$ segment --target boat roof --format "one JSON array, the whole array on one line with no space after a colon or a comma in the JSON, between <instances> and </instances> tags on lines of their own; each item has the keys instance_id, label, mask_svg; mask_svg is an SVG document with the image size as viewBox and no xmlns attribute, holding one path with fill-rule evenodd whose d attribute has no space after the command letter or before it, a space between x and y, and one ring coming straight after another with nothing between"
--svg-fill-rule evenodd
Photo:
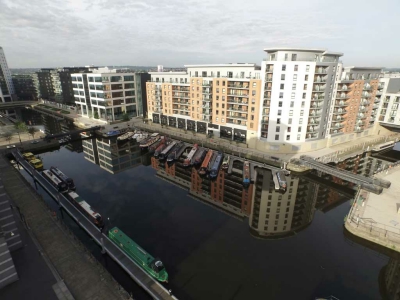
<instances>
[{"instance_id":1,"label":"boat roof","mask_svg":"<svg viewBox=\"0 0 400 300\"><path fill-rule=\"evenodd\" d=\"M31 160L31 163L35 163L42 162L41 160L36 158L36 159Z\"/></svg>"}]
</instances>

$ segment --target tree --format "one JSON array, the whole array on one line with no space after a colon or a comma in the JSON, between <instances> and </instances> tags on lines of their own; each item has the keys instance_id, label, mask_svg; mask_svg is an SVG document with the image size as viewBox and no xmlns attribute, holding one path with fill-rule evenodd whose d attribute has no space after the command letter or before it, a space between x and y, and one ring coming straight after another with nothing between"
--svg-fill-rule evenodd
<instances>
[{"instance_id":1,"label":"tree","mask_svg":"<svg viewBox=\"0 0 400 300\"><path fill-rule=\"evenodd\" d=\"M93 115L95 119L99 119L99 115L96 109L94 112L94 115Z\"/></svg>"},{"instance_id":2,"label":"tree","mask_svg":"<svg viewBox=\"0 0 400 300\"><path fill-rule=\"evenodd\" d=\"M22 143L21 139L20 134L27 131L27 127L25 123L20 121L19 121L14 124L14 127L18 134L20 143Z\"/></svg>"},{"instance_id":3,"label":"tree","mask_svg":"<svg viewBox=\"0 0 400 300\"><path fill-rule=\"evenodd\" d=\"M9 142L9 145L12 138L13 134L10 132L5 132L3 135L3 136L5 139L5 140Z\"/></svg>"},{"instance_id":4,"label":"tree","mask_svg":"<svg viewBox=\"0 0 400 300\"><path fill-rule=\"evenodd\" d=\"M34 140L35 133L38 132L38 129L34 127L29 127L28 130L28 132L32 137Z\"/></svg>"},{"instance_id":5,"label":"tree","mask_svg":"<svg viewBox=\"0 0 400 300\"><path fill-rule=\"evenodd\" d=\"M130 120L130 118L128 114L126 113L125 112L122 116L122 120L126 122Z\"/></svg>"}]
</instances>

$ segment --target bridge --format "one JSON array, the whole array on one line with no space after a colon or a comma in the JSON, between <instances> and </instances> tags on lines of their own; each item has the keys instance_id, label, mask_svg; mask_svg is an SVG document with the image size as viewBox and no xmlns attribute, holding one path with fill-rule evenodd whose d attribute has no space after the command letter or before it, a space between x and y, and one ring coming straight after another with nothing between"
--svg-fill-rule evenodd
<instances>
[{"instance_id":1,"label":"bridge","mask_svg":"<svg viewBox=\"0 0 400 300\"><path fill-rule=\"evenodd\" d=\"M10 102L0 102L0 110L12 109L16 108L27 107L25 106L35 105L39 104L39 101L14 101Z\"/></svg>"},{"instance_id":2,"label":"bridge","mask_svg":"<svg viewBox=\"0 0 400 300\"><path fill-rule=\"evenodd\" d=\"M178 300L175 296L171 295L167 289L157 281L151 277L135 262L128 256L108 238L107 234L103 233L79 210L62 194L57 191L42 175L42 174L34 169L27 161L23 159L22 155L18 150L14 149L11 153L13 154L17 162L26 170L29 175L33 177L34 181L40 184L48 193L76 222L80 227L88 233L91 237L102 249L102 253L106 253L117 263L124 269L126 273L148 293L155 299L169 299Z\"/></svg>"},{"instance_id":3,"label":"bridge","mask_svg":"<svg viewBox=\"0 0 400 300\"><path fill-rule=\"evenodd\" d=\"M365 189L369 191L374 193L379 194L383 191L383 188L389 188L391 184L390 182L386 180L367 177L358 174L354 174L351 172L328 165L318 161L309 156L303 155L298 159L292 159L291 162L295 164L302 165L342 179L360 186Z\"/></svg>"},{"instance_id":4,"label":"bridge","mask_svg":"<svg viewBox=\"0 0 400 300\"><path fill-rule=\"evenodd\" d=\"M60 139L64 137L70 137L70 139L72 139L72 135L75 135L84 132L89 132L93 133L97 130L103 129L102 128L102 126L95 126L91 127L84 129L75 130L63 133L53 134L49 134L44 137L45 140L58 139Z\"/></svg>"}]
</instances>

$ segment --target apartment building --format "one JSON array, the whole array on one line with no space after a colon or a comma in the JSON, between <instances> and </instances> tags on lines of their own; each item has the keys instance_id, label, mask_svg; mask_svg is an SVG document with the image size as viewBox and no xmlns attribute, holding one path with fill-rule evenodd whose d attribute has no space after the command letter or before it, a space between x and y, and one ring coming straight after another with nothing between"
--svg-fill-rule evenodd
<instances>
[{"instance_id":1,"label":"apartment building","mask_svg":"<svg viewBox=\"0 0 400 300\"><path fill-rule=\"evenodd\" d=\"M392 129L396 129L400 128L400 114L398 109L400 104L400 81L399 74L384 74L382 78L380 78L379 83L377 94L376 97L380 100L374 105L379 106L377 116L377 120L381 125Z\"/></svg>"},{"instance_id":2,"label":"apartment building","mask_svg":"<svg viewBox=\"0 0 400 300\"><path fill-rule=\"evenodd\" d=\"M331 108L331 115L329 119L329 134L333 135L345 133L360 133L373 127L379 105L379 97L377 97L379 86L379 78L382 71L381 68L351 67L345 67L337 84L335 100Z\"/></svg>"},{"instance_id":3,"label":"apartment building","mask_svg":"<svg viewBox=\"0 0 400 300\"><path fill-rule=\"evenodd\" d=\"M10 70L9 70L4 51L2 47L0 47L0 102L10 102L14 100L15 100L15 92L11 74ZM4 111L4 113L11 116L15 116L15 114L14 110L7 110L9 111Z\"/></svg>"},{"instance_id":4,"label":"apartment building","mask_svg":"<svg viewBox=\"0 0 400 300\"><path fill-rule=\"evenodd\" d=\"M260 121L259 138L268 142L297 144L312 140L325 138L328 124L329 110L334 94L336 78L340 72L339 58L344 54L320 49L275 48L264 49L268 56L262 63L263 86L262 91L263 99L259 117Z\"/></svg>"},{"instance_id":5,"label":"apartment building","mask_svg":"<svg viewBox=\"0 0 400 300\"><path fill-rule=\"evenodd\" d=\"M282 237L293 234L303 229L309 225L313 218L318 192L318 185L303 178L297 177L287 177L288 188L285 194L275 191L271 170L259 168L256 168L256 176L255 187L252 200L253 204L249 221L250 229L250 234L259 238L273 238Z\"/></svg>"},{"instance_id":6,"label":"apartment building","mask_svg":"<svg viewBox=\"0 0 400 300\"><path fill-rule=\"evenodd\" d=\"M91 69L92 73L75 73L71 74L73 88L76 106L78 110L83 116L96 118L109 122L115 121L121 119L125 113L132 117L143 114L143 103L142 99L146 92L145 86L142 86L142 76L146 76L146 73L125 72L121 70L102 68L97 69Z\"/></svg>"},{"instance_id":7,"label":"apartment building","mask_svg":"<svg viewBox=\"0 0 400 300\"><path fill-rule=\"evenodd\" d=\"M155 123L208 134L233 140L244 141L250 136L256 136L258 128L261 90L261 77L260 68L254 64L232 64L198 65L185 65L187 72L150 72L151 81L146 84L148 110L147 117Z\"/></svg>"},{"instance_id":8,"label":"apartment building","mask_svg":"<svg viewBox=\"0 0 400 300\"><path fill-rule=\"evenodd\" d=\"M12 75L12 80L18 100L38 100L37 95L38 95L32 74L20 74L16 75Z\"/></svg>"},{"instance_id":9,"label":"apartment building","mask_svg":"<svg viewBox=\"0 0 400 300\"><path fill-rule=\"evenodd\" d=\"M55 95L54 87L53 86L52 74L51 72L55 69L47 68L42 68L44 69L40 69L40 71L36 72L33 76L34 85L37 92L37 95L38 99L44 99L54 101Z\"/></svg>"}]
</instances>

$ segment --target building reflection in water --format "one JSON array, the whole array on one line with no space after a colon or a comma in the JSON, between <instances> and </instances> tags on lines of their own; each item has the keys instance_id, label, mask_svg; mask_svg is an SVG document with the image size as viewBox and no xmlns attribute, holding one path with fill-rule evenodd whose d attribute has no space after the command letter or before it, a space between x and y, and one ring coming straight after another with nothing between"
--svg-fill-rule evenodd
<instances>
[{"instance_id":1,"label":"building reflection in water","mask_svg":"<svg viewBox=\"0 0 400 300\"><path fill-rule=\"evenodd\" d=\"M84 155L85 159L98 165L103 169L113 174L116 174L128 169L138 166L142 164L146 165L150 165L149 155L142 155L141 151L137 142L134 140L117 141L116 137L113 138L95 138L87 139L82 141ZM89 137L85 133L81 133L82 137Z\"/></svg>"}]
</instances>

